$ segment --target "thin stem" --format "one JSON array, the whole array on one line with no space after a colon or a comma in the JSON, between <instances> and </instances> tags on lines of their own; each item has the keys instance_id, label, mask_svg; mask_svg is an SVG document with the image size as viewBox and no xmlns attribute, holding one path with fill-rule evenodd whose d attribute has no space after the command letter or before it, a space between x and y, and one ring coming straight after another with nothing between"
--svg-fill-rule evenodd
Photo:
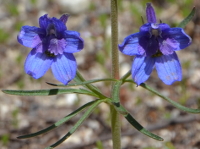
<instances>
[{"instance_id":1,"label":"thin stem","mask_svg":"<svg viewBox=\"0 0 200 149\"><path fill-rule=\"evenodd\" d=\"M129 70L123 77L122 76L120 80L122 80L124 82L131 74L131 70Z\"/></svg>"},{"instance_id":2,"label":"thin stem","mask_svg":"<svg viewBox=\"0 0 200 149\"><path fill-rule=\"evenodd\" d=\"M112 78L117 79L119 79L119 62L118 45L118 11L117 0L111 0L111 32L112 34L111 39L112 49L111 53L112 57Z\"/></svg>"},{"instance_id":3,"label":"thin stem","mask_svg":"<svg viewBox=\"0 0 200 149\"><path fill-rule=\"evenodd\" d=\"M118 6L117 1L119 0L111 0L111 36L111 43L112 49L111 53L112 57L112 78L115 79L119 79L119 64L118 47ZM111 115L111 125L112 133L113 149L121 149L121 134L120 119L119 114L114 107L114 106L111 105L110 107ZM114 82L112 86L113 88L114 86ZM112 99L113 101L113 96Z\"/></svg>"}]
</instances>

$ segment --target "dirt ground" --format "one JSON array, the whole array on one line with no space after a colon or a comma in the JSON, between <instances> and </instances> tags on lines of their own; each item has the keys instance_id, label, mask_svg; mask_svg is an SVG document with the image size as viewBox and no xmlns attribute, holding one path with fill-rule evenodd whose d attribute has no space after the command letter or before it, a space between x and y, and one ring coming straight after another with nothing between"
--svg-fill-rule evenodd
<instances>
[{"instance_id":1,"label":"dirt ground","mask_svg":"<svg viewBox=\"0 0 200 149\"><path fill-rule=\"evenodd\" d=\"M55 88L45 83L48 82L60 84L53 76L50 69L42 78L36 80L25 74L23 66L26 57L31 49L23 46L18 43L16 37L22 25L38 26L38 18L42 15L46 13L51 17L59 17L64 13L69 13L70 17L67 23L68 30L75 30L81 33L81 37L85 40L85 48L80 52L75 54L77 61L79 70L87 80L101 78L109 78L111 69L110 46L110 2L106 0L74 0L75 5L59 0L45 0L41 1L37 0L8 0L0 2L0 89L17 89L30 90ZM119 2L119 43L121 43L126 36L138 31L142 23L141 16L145 19L145 2L152 2L157 13L157 18L174 27L188 15L194 6L196 7L196 13L192 21L186 26L185 31L190 35L193 40L192 44L187 48L177 52L180 61L182 65L183 79L181 82L177 82L169 86L164 84L158 77L156 71L153 72L146 84L157 90L161 93L187 107L194 108L200 108L200 0L173 0L167 1L151 0L147 1L129 0L124 0ZM126 121L124 117L121 117L122 140L122 149L200 149L200 114L187 113L176 108L166 101L142 88L128 83L121 87L121 102L137 121L139 121L145 128L162 137L164 141L160 142L152 139L138 132ZM49 126L70 113L82 105L95 99L85 95L79 95L69 94L53 96L19 96L7 95L0 91L0 149L37 149L44 148L54 143L68 132L71 127L80 119L83 113L79 114L63 125L48 133L34 138L24 139L17 139L17 136L36 132ZM72 136L55 149L108 149L112 148L110 124L110 114L109 107L105 104L101 104ZM121 76L127 72L131 67L133 57L122 55L124 54L120 53L120 72ZM94 84L106 95L110 95L110 82L103 82Z\"/></svg>"}]
</instances>

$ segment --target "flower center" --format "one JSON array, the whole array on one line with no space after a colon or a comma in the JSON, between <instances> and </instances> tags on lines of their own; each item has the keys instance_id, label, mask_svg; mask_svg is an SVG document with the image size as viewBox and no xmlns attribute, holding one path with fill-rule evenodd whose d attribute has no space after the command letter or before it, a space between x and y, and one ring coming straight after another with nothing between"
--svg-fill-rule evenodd
<instances>
[{"instance_id":1,"label":"flower center","mask_svg":"<svg viewBox=\"0 0 200 149\"><path fill-rule=\"evenodd\" d=\"M55 54L50 52L50 51L46 50L45 53L45 54L50 57L55 57L56 55Z\"/></svg>"},{"instance_id":2,"label":"flower center","mask_svg":"<svg viewBox=\"0 0 200 149\"><path fill-rule=\"evenodd\" d=\"M161 36L161 32L159 28L159 24L153 23L151 25L150 31L151 37L154 36L157 38L159 36Z\"/></svg>"},{"instance_id":3,"label":"flower center","mask_svg":"<svg viewBox=\"0 0 200 149\"><path fill-rule=\"evenodd\" d=\"M159 30L157 29L152 29L151 32L151 34L155 36L156 37L160 36L159 35Z\"/></svg>"},{"instance_id":4,"label":"flower center","mask_svg":"<svg viewBox=\"0 0 200 149\"><path fill-rule=\"evenodd\" d=\"M153 55L151 56L154 57L159 57L163 55L161 51L159 50Z\"/></svg>"},{"instance_id":5,"label":"flower center","mask_svg":"<svg viewBox=\"0 0 200 149\"><path fill-rule=\"evenodd\" d=\"M46 55L50 57L54 57L59 54L63 54L63 51L65 47L65 40L63 39L58 39L56 28L54 24L52 23L50 23L46 29L46 37L45 46L47 50L45 52Z\"/></svg>"}]
</instances>

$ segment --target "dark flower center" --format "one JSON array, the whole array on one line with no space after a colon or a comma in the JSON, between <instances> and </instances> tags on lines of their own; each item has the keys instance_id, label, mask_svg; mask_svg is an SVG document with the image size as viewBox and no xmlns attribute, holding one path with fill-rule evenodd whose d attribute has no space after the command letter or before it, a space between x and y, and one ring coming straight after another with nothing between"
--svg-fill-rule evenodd
<instances>
[{"instance_id":1,"label":"dark flower center","mask_svg":"<svg viewBox=\"0 0 200 149\"><path fill-rule=\"evenodd\" d=\"M151 32L151 34L155 36L156 37L158 37L160 34L158 29L152 29Z\"/></svg>"},{"instance_id":2,"label":"dark flower center","mask_svg":"<svg viewBox=\"0 0 200 149\"><path fill-rule=\"evenodd\" d=\"M151 56L154 57L159 57L163 55L161 51L159 50L153 55Z\"/></svg>"},{"instance_id":3,"label":"dark flower center","mask_svg":"<svg viewBox=\"0 0 200 149\"><path fill-rule=\"evenodd\" d=\"M56 28L54 24L52 23L50 23L46 29L46 39L45 37L46 41L45 39L44 42L45 49L48 49L45 52L46 55L50 57L54 57L59 54L62 54L63 52L63 47L66 46L62 43L64 43L63 39L58 39Z\"/></svg>"},{"instance_id":4,"label":"dark flower center","mask_svg":"<svg viewBox=\"0 0 200 149\"><path fill-rule=\"evenodd\" d=\"M49 50L45 51L45 54L50 57L55 57L56 55L55 54L50 52L48 51Z\"/></svg>"}]
</instances>

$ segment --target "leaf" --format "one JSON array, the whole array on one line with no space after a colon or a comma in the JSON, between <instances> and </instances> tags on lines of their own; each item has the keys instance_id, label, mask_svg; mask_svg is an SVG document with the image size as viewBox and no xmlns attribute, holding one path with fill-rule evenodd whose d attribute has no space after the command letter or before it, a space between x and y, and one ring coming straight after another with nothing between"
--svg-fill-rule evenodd
<instances>
[{"instance_id":1,"label":"leaf","mask_svg":"<svg viewBox=\"0 0 200 149\"><path fill-rule=\"evenodd\" d=\"M191 21L195 14L195 12L196 10L194 6L193 8L189 15L176 27L179 27L184 28L189 22L190 21Z\"/></svg>"},{"instance_id":2,"label":"leaf","mask_svg":"<svg viewBox=\"0 0 200 149\"><path fill-rule=\"evenodd\" d=\"M13 95L28 96L48 96L53 95L66 94L75 93L80 94L84 94L92 96L95 96L96 98L97 95L93 93L92 92L85 89L78 89L68 88L66 89L53 89L37 90L2 90L4 93Z\"/></svg>"},{"instance_id":3,"label":"leaf","mask_svg":"<svg viewBox=\"0 0 200 149\"><path fill-rule=\"evenodd\" d=\"M32 133L30 134L17 137L18 139L22 139L34 137L40 135L44 133L46 133L58 127L64 123L68 121L73 117L75 116L89 106L90 106L99 100L95 100L95 101L88 102L88 103L82 106L68 115L63 118L52 125L46 128L35 133Z\"/></svg>"},{"instance_id":4,"label":"leaf","mask_svg":"<svg viewBox=\"0 0 200 149\"><path fill-rule=\"evenodd\" d=\"M67 134L55 143L50 146L44 149L50 149L54 148L63 142L71 136L79 127L85 120L93 111L102 101L103 103L103 100L98 100L98 101L89 107L89 108L79 120L70 130Z\"/></svg>"},{"instance_id":5,"label":"leaf","mask_svg":"<svg viewBox=\"0 0 200 149\"><path fill-rule=\"evenodd\" d=\"M184 111L191 113L200 113L200 109L194 109L186 107L180 104L165 96L161 94L157 91L154 89L153 89L149 86L143 83L140 85L140 86L155 94L160 97L167 101L177 108ZM132 81L134 80L125 80L125 82L128 82L136 84Z\"/></svg>"},{"instance_id":6,"label":"leaf","mask_svg":"<svg viewBox=\"0 0 200 149\"><path fill-rule=\"evenodd\" d=\"M115 106L116 110L125 117L128 122L139 131L144 134L154 139L159 141L163 141L164 140L160 137L154 134L147 130L139 123L135 120L123 106L119 104L118 106Z\"/></svg>"},{"instance_id":7,"label":"leaf","mask_svg":"<svg viewBox=\"0 0 200 149\"><path fill-rule=\"evenodd\" d=\"M179 103L176 102L167 97L165 97L165 96L161 94L157 91L153 89L147 85L143 83L139 86L141 86L146 89L157 95L162 98L169 102L177 108L184 111L191 113L200 113L200 109L192 109L179 104Z\"/></svg>"},{"instance_id":8,"label":"leaf","mask_svg":"<svg viewBox=\"0 0 200 149\"><path fill-rule=\"evenodd\" d=\"M122 83L122 81L119 81L115 82L115 83L112 90L112 98L113 100L111 101L115 103L113 104L120 104L120 100L119 96L120 92L120 88Z\"/></svg>"},{"instance_id":9,"label":"leaf","mask_svg":"<svg viewBox=\"0 0 200 149\"><path fill-rule=\"evenodd\" d=\"M131 70L129 70L123 77L122 76L120 80L124 83L124 82L131 74Z\"/></svg>"},{"instance_id":10,"label":"leaf","mask_svg":"<svg viewBox=\"0 0 200 149\"><path fill-rule=\"evenodd\" d=\"M90 90L97 95L98 95L98 96L100 99L107 98L106 96L102 94L98 88L91 84L85 84L84 87L88 88ZM75 82L80 83L85 82L85 80L82 76L78 71L77 69L76 76L74 79Z\"/></svg>"},{"instance_id":11,"label":"leaf","mask_svg":"<svg viewBox=\"0 0 200 149\"><path fill-rule=\"evenodd\" d=\"M159 141L163 141L163 138L160 137L154 134L147 130L141 125L129 114L125 116L125 117L129 123L139 131L144 134L154 139Z\"/></svg>"},{"instance_id":12,"label":"leaf","mask_svg":"<svg viewBox=\"0 0 200 149\"><path fill-rule=\"evenodd\" d=\"M123 80L122 78L122 81L119 81L115 82L115 83L112 90L112 100L111 100L116 110L117 111L125 117L129 123L139 131L144 134L154 139L161 141L162 141L164 140L160 137L152 133L147 130L134 119L128 112L120 103L120 96L119 98L120 88ZM129 76L130 70L125 76L127 76L123 78L125 78Z\"/></svg>"}]
</instances>

